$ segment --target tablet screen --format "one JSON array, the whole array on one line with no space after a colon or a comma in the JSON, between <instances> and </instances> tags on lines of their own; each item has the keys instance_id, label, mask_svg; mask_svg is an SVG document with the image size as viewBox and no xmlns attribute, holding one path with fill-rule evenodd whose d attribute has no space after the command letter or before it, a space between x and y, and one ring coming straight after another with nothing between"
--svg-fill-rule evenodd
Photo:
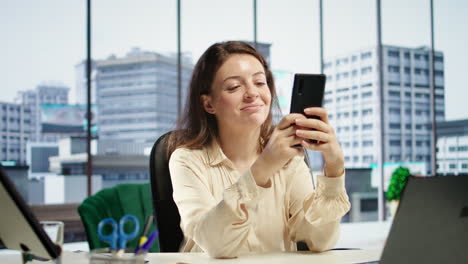
<instances>
[{"instance_id":1,"label":"tablet screen","mask_svg":"<svg viewBox=\"0 0 468 264\"><path fill-rule=\"evenodd\" d=\"M55 245L50 239L32 213L29 207L25 202L5 173L0 165L0 208L1 212L0 223L0 237L4 245L10 249L14 249L43 258L50 259L55 259L59 256L61 251L60 246Z\"/></svg>"}]
</instances>

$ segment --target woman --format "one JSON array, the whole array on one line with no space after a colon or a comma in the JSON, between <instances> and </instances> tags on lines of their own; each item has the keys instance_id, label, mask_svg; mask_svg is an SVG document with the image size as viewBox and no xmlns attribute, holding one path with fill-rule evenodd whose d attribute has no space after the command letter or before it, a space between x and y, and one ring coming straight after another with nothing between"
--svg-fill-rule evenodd
<instances>
[{"instance_id":1,"label":"woman","mask_svg":"<svg viewBox=\"0 0 468 264\"><path fill-rule=\"evenodd\" d=\"M272 126L272 104L276 98L273 76L265 60L254 48L243 42L231 41L213 45L201 56L194 69L190 86L189 96L183 118L169 140L170 161L169 166L174 191L173 196L181 217L181 227L186 240L181 250L185 252L207 252L211 257L226 258L234 257L248 252L289 251L296 250L296 241L305 241L311 250L322 251L332 248L338 239L340 218L349 210L349 202L344 186L344 161L342 152L323 108L306 109L305 114L319 116L321 120L307 119L303 114L290 114L284 117L276 127ZM317 190L313 189L309 170L304 161L302 149L294 146L300 144L305 148L322 152L325 161L324 176L318 176ZM319 144L308 143L309 139L319 140Z\"/></svg>"}]
</instances>

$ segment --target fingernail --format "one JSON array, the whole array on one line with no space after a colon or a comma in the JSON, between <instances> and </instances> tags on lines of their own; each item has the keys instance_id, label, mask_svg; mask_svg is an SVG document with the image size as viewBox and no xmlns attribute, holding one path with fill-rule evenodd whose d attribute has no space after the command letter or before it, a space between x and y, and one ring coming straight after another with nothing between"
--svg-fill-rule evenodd
<instances>
[{"instance_id":1,"label":"fingernail","mask_svg":"<svg viewBox=\"0 0 468 264\"><path fill-rule=\"evenodd\" d=\"M307 108L303 111L308 112L312 111L311 110L310 108Z\"/></svg>"}]
</instances>

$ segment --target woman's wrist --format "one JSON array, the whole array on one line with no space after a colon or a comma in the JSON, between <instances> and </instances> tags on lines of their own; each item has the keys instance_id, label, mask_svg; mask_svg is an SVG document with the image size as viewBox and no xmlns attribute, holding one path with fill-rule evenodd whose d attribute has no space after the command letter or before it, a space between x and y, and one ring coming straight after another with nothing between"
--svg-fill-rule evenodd
<instances>
[{"instance_id":1,"label":"woman's wrist","mask_svg":"<svg viewBox=\"0 0 468 264\"><path fill-rule=\"evenodd\" d=\"M272 172L270 172L270 167L260 156L254 163L251 167L251 172L255 180L257 185L261 187L269 187L271 184L270 177L272 174Z\"/></svg>"},{"instance_id":2,"label":"woman's wrist","mask_svg":"<svg viewBox=\"0 0 468 264\"><path fill-rule=\"evenodd\" d=\"M344 166L336 165L335 166L333 165L326 164L324 169L324 173L326 177L338 177L342 175L343 175L344 171L345 171Z\"/></svg>"}]
</instances>

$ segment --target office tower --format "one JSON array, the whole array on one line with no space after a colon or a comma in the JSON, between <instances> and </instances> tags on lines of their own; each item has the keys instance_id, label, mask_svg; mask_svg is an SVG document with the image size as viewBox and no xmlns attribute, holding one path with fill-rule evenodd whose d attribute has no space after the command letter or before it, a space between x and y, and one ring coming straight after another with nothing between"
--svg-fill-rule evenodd
<instances>
[{"instance_id":1,"label":"office tower","mask_svg":"<svg viewBox=\"0 0 468 264\"><path fill-rule=\"evenodd\" d=\"M456 120L437 123L437 174L448 175L453 175L468 174L468 118L463 120Z\"/></svg>"},{"instance_id":2,"label":"office tower","mask_svg":"<svg viewBox=\"0 0 468 264\"><path fill-rule=\"evenodd\" d=\"M57 142L58 138L58 134L46 134L42 133L41 124L41 104L68 104L68 100L69 88L62 84L57 82L46 82L37 86L35 90L19 91L16 101L30 108L31 112L31 131L30 142Z\"/></svg>"},{"instance_id":3,"label":"office tower","mask_svg":"<svg viewBox=\"0 0 468 264\"><path fill-rule=\"evenodd\" d=\"M112 56L106 59L96 61L96 79L98 114L98 127L99 133L98 154L114 153L125 154L142 154L149 150L158 137L164 133L175 128L177 116L177 56L144 51L135 48L123 57ZM184 56L182 62L182 100L184 98L193 67L191 58Z\"/></svg>"},{"instance_id":4,"label":"office tower","mask_svg":"<svg viewBox=\"0 0 468 264\"><path fill-rule=\"evenodd\" d=\"M87 83L86 60L83 61L76 65L75 66L75 100L76 104L87 105ZM96 100L96 92L95 73L96 75L95 66L95 61L91 61L91 104L95 104Z\"/></svg>"},{"instance_id":5,"label":"office tower","mask_svg":"<svg viewBox=\"0 0 468 264\"><path fill-rule=\"evenodd\" d=\"M256 48L256 49L265 59L269 65L271 65L270 56L270 49L272 44L268 43L261 42L257 42L257 45L255 46L255 43L251 41L246 41L246 43L247 43L253 47L257 47Z\"/></svg>"},{"instance_id":6,"label":"office tower","mask_svg":"<svg viewBox=\"0 0 468 264\"><path fill-rule=\"evenodd\" d=\"M20 104L0 102L0 114L1 118L0 127L0 132L1 136L0 139L2 150L0 153L0 161L9 161L11 166L22 165L26 164L26 144L30 136L31 124L31 111L28 106L25 106Z\"/></svg>"},{"instance_id":7,"label":"office tower","mask_svg":"<svg viewBox=\"0 0 468 264\"><path fill-rule=\"evenodd\" d=\"M432 154L431 147L431 115L430 102L431 98L429 66L430 49L426 47L414 48L384 45L382 50L384 94L381 95L379 84L378 55L376 47L354 52L326 61L324 68L327 78L325 105L329 113L331 122L334 126L338 137L345 154L345 166L351 168L368 167L376 163L380 150L381 129L380 124L380 100L382 95L384 101L385 143L385 156L383 160L386 163L411 162L420 162L426 164L429 171ZM437 121L443 121L445 113L444 101L444 58L442 52L435 51L435 112Z\"/></svg>"}]
</instances>

